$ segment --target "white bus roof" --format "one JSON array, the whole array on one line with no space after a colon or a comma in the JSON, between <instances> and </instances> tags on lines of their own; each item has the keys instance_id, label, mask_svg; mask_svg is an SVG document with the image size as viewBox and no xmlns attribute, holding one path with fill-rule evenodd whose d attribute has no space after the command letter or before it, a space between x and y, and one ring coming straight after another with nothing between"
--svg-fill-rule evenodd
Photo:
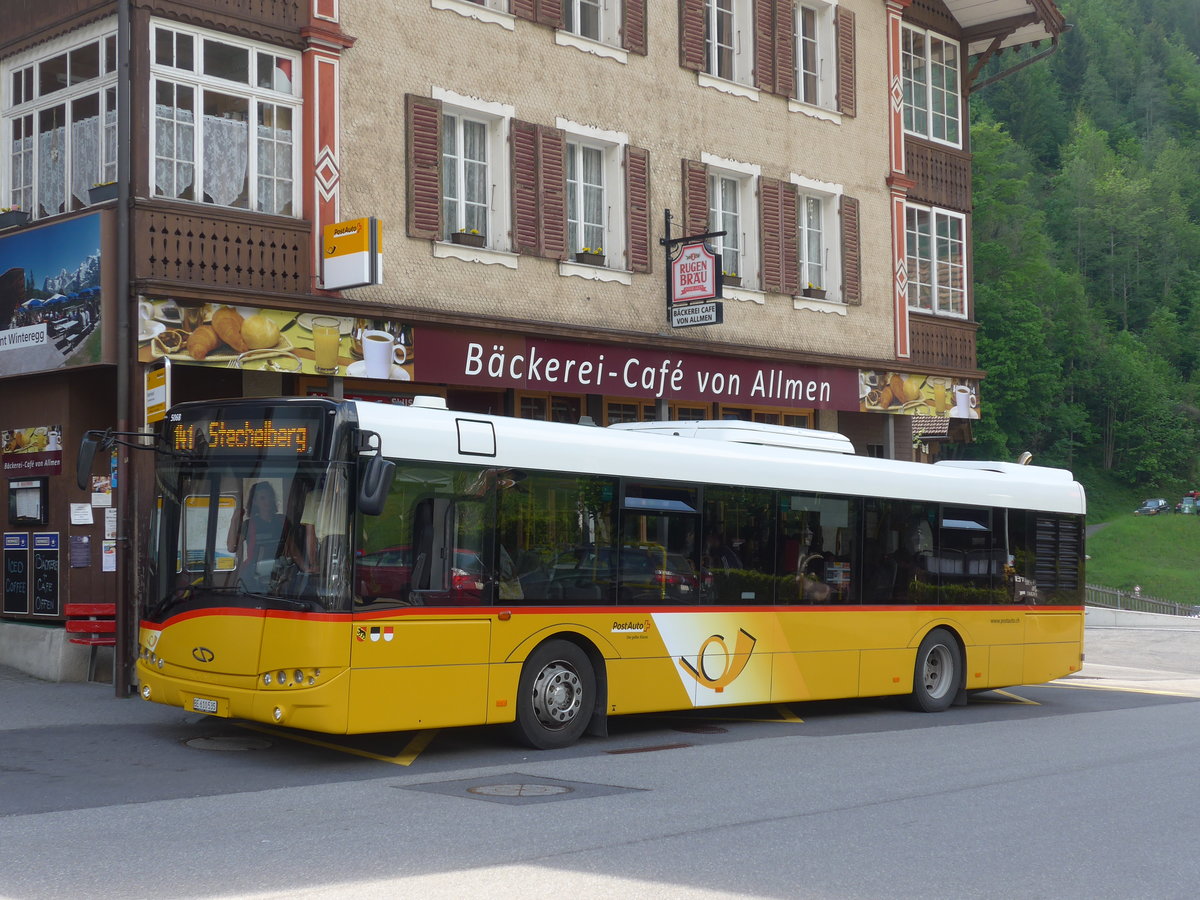
<instances>
[{"instance_id":1,"label":"white bus roof","mask_svg":"<svg viewBox=\"0 0 1200 900\"><path fill-rule=\"evenodd\" d=\"M1085 493L1068 471L1000 462L945 461L932 465L856 456L848 439L839 434L740 422L649 422L606 427L552 423L447 410L426 402L408 407L354 400L361 427L380 434L384 454L392 458L628 477L651 480L682 481L834 494L1027 509L1072 514L1086 513Z\"/></svg>"}]
</instances>

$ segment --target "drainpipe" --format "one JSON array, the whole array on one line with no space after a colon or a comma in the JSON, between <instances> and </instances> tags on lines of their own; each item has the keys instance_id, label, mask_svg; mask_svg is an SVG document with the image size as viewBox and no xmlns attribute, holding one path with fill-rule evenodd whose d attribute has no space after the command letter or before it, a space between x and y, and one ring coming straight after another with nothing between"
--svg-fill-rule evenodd
<instances>
[{"instance_id":1,"label":"drainpipe","mask_svg":"<svg viewBox=\"0 0 1200 900\"><path fill-rule=\"evenodd\" d=\"M117 310L117 431L130 431L131 380L134 374L132 362L130 275L130 191L132 121L130 72L131 24L130 0L118 0L117 67L118 195L117 216L116 288ZM117 627L113 682L115 695L119 698L129 696L131 689L130 662L133 658L134 630L136 625L137 581L132 544L130 448L118 445L117 484L114 500L117 505L117 568L118 574Z\"/></svg>"}]
</instances>

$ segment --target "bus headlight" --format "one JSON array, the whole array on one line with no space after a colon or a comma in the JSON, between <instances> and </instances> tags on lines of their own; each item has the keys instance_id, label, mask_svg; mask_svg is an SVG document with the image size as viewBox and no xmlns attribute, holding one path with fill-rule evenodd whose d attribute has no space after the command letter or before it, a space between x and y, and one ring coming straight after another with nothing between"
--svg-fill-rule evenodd
<instances>
[{"instance_id":1,"label":"bus headlight","mask_svg":"<svg viewBox=\"0 0 1200 900\"><path fill-rule=\"evenodd\" d=\"M151 688L149 684L144 684L141 689L141 695L144 700L150 700L151 696Z\"/></svg>"},{"instance_id":2,"label":"bus headlight","mask_svg":"<svg viewBox=\"0 0 1200 900\"><path fill-rule=\"evenodd\" d=\"M265 686L270 686L272 682L272 677L271 673L265 673L263 676L263 682Z\"/></svg>"},{"instance_id":3,"label":"bus headlight","mask_svg":"<svg viewBox=\"0 0 1200 900\"><path fill-rule=\"evenodd\" d=\"M275 707L273 710L273 717L274 721L278 722L282 720L283 716L283 712L281 708Z\"/></svg>"}]
</instances>

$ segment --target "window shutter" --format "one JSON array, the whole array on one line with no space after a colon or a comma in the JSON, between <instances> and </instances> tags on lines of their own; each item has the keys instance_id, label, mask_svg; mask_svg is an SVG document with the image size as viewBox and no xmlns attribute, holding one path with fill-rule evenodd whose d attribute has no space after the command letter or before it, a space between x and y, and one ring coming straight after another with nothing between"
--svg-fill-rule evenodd
<instances>
[{"instance_id":1,"label":"window shutter","mask_svg":"<svg viewBox=\"0 0 1200 900\"><path fill-rule=\"evenodd\" d=\"M543 126L538 128L538 168L540 195L540 255L559 260L566 258L568 245L567 235L566 182L566 146L565 133L560 129Z\"/></svg>"},{"instance_id":2,"label":"window shutter","mask_svg":"<svg viewBox=\"0 0 1200 900\"><path fill-rule=\"evenodd\" d=\"M408 94L405 98L407 182L406 189L406 220L408 237L437 240L443 236L441 162L441 137L442 105L440 101Z\"/></svg>"},{"instance_id":3,"label":"window shutter","mask_svg":"<svg viewBox=\"0 0 1200 900\"><path fill-rule=\"evenodd\" d=\"M843 302L852 305L862 305L861 277L861 255L859 217L859 203L857 199L843 195L841 202L841 222L842 296Z\"/></svg>"},{"instance_id":4,"label":"window shutter","mask_svg":"<svg viewBox=\"0 0 1200 900\"><path fill-rule=\"evenodd\" d=\"M704 0L679 0L680 60L681 67L701 72L705 67L705 29Z\"/></svg>"},{"instance_id":5,"label":"window shutter","mask_svg":"<svg viewBox=\"0 0 1200 900\"><path fill-rule=\"evenodd\" d=\"M754 20L754 84L760 90L770 92L774 91L776 83L776 65L775 22L776 0L754 0L753 12Z\"/></svg>"},{"instance_id":6,"label":"window shutter","mask_svg":"<svg viewBox=\"0 0 1200 900\"><path fill-rule=\"evenodd\" d=\"M537 0L536 7L536 22L555 28L563 28L565 24L562 0Z\"/></svg>"},{"instance_id":7,"label":"window shutter","mask_svg":"<svg viewBox=\"0 0 1200 900\"><path fill-rule=\"evenodd\" d=\"M774 28L775 50L775 92L787 98L795 95L795 12L791 0L775 0L775 17Z\"/></svg>"},{"instance_id":8,"label":"window shutter","mask_svg":"<svg viewBox=\"0 0 1200 900\"><path fill-rule=\"evenodd\" d=\"M760 178L759 188L762 270L762 287L764 291L782 293L783 268L781 205L782 183L776 179Z\"/></svg>"},{"instance_id":9,"label":"window shutter","mask_svg":"<svg viewBox=\"0 0 1200 900\"><path fill-rule=\"evenodd\" d=\"M538 129L536 125L514 119L511 123L510 136L512 155L513 251L517 253L538 254L539 248L538 206L540 200L538 186Z\"/></svg>"},{"instance_id":10,"label":"window shutter","mask_svg":"<svg viewBox=\"0 0 1200 900\"><path fill-rule=\"evenodd\" d=\"M797 186L777 180L764 178L760 183L760 211L763 277L763 290L787 294L798 293L799 275L799 265L797 211Z\"/></svg>"},{"instance_id":11,"label":"window shutter","mask_svg":"<svg viewBox=\"0 0 1200 900\"><path fill-rule=\"evenodd\" d=\"M683 185L683 227L687 236L706 233L709 231L708 173L705 164L686 159L682 161Z\"/></svg>"},{"instance_id":12,"label":"window shutter","mask_svg":"<svg viewBox=\"0 0 1200 900\"><path fill-rule=\"evenodd\" d=\"M838 59L837 64L837 103L839 112L848 116L856 116L856 94L855 61L856 42L855 37L855 14L839 5L836 18Z\"/></svg>"},{"instance_id":13,"label":"window shutter","mask_svg":"<svg viewBox=\"0 0 1200 900\"><path fill-rule=\"evenodd\" d=\"M780 241L782 252L782 293L792 295L799 293L799 238L798 217L799 207L798 190L795 184L783 183L780 199L781 211L780 215L782 227Z\"/></svg>"},{"instance_id":14,"label":"window shutter","mask_svg":"<svg viewBox=\"0 0 1200 900\"><path fill-rule=\"evenodd\" d=\"M643 55L648 54L646 6L647 0L624 0L622 12L622 24L621 29L622 45L627 51Z\"/></svg>"},{"instance_id":15,"label":"window shutter","mask_svg":"<svg viewBox=\"0 0 1200 900\"><path fill-rule=\"evenodd\" d=\"M537 21L537 10L538 4L537 0L510 0L510 10L511 14L517 17L531 21Z\"/></svg>"},{"instance_id":16,"label":"window shutter","mask_svg":"<svg viewBox=\"0 0 1200 900\"><path fill-rule=\"evenodd\" d=\"M633 272L647 273L652 271L651 225L649 179L649 150L626 145L625 150L625 185L627 248L627 264Z\"/></svg>"}]
</instances>

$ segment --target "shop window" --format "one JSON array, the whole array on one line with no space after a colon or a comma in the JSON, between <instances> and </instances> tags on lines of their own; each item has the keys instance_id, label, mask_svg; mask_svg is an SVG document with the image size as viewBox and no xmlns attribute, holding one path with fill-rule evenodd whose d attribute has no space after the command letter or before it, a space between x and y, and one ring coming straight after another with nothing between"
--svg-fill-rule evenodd
<instances>
[{"instance_id":1,"label":"shop window","mask_svg":"<svg viewBox=\"0 0 1200 900\"><path fill-rule=\"evenodd\" d=\"M571 424L577 424L582 416L583 398L577 395L566 395L523 393L518 393L516 398L517 408L517 416L520 418Z\"/></svg>"}]
</instances>

